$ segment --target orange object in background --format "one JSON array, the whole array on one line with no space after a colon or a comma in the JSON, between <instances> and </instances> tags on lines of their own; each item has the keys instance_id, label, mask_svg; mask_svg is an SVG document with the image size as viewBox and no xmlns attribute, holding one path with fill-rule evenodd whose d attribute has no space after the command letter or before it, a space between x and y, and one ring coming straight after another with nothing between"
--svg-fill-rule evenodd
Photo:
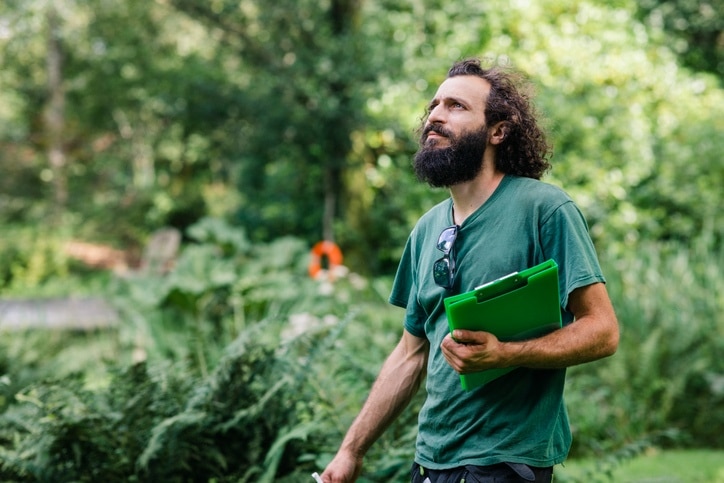
<instances>
[{"instance_id":1,"label":"orange object in background","mask_svg":"<svg viewBox=\"0 0 724 483\"><path fill-rule=\"evenodd\" d=\"M327 270L331 278L333 271L333 269L341 264L343 260L343 256L341 250L334 242L325 240L316 243L311 250L311 259L308 269L310 277L317 278L322 270L322 260L325 256L327 260Z\"/></svg>"}]
</instances>

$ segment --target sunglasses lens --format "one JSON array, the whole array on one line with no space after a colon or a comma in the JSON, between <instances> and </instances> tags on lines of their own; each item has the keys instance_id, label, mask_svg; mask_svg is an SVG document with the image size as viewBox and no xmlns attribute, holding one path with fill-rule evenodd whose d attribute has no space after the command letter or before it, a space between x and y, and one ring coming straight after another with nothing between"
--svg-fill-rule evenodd
<instances>
[{"instance_id":1,"label":"sunglasses lens","mask_svg":"<svg viewBox=\"0 0 724 483\"><path fill-rule=\"evenodd\" d=\"M444 257L435 262L433 266L433 275L435 283L440 286L446 288L452 288L452 272L450 264L450 258Z\"/></svg>"},{"instance_id":2,"label":"sunglasses lens","mask_svg":"<svg viewBox=\"0 0 724 483\"><path fill-rule=\"evenodd\" d=\"M443 230L438 238L437 249L443 252L444 256L435 262L433 266L433 277L436 284L447 289L451 289L453 285L455 266L454 257L451 253L458 233L458 225L453 225Z\"/></svg>"},{"instance_id":3,"label":"sunglasses lens","mask_svg":"<svg viewBox=\"0 0 724 483\"><path fill-rule=\"evenodd\" d=\"M443 253L448 254L452 248L457 236L457 226L453 226L446 229L440 234L437 246L438 250L442 251Z\"/></svg>"}]
</instances>

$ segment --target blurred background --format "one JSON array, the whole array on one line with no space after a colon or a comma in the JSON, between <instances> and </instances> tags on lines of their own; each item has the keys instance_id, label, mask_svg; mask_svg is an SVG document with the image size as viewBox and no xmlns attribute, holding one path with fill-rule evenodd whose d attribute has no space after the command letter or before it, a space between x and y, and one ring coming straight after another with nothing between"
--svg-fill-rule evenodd
<instances>
[{"instance_id":1,"label":"blurred background","mask_svg":"<svg viewBox=\"0 0 724 483\"><path fill-rule=\"evenodd\" d=\"M475 2L456 0L152 0L5 0L0 6L0 480L5 481L306 481L330 460L401 329L402 312L385 303L407 234L419 216L448 194L417 183L409 167L425 107L453 61L473 56L513 65L530 76L555 151L546 181L565 188L586 215L622 326L622 344L615 357L569 370L567 396L575 438L570 463L558 472L561 481L640 481L665 475L667 481L724 481L724 277L724 209L724 40L723 0L522 0ZM370 452L361 481L405 481L414 448L418 399ZM343 255L343 263L309 251L320 240L334 241Z\"/></svg>"}]
</instances>

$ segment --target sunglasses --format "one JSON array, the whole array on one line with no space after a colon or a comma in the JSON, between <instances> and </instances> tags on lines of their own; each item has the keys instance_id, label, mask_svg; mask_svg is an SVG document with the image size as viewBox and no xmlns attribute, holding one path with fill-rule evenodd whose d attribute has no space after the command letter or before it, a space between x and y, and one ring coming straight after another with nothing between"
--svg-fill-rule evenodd
<instances>
[{"instance_id":1,"label":"sunglasses","mask_svg":"<svg viewBox=\"0 0 724 483\"><path fill-rule=\"evenodd\" d=\"M443 257L434 262L433 269L433 277L436 284L448 290L452 288L455 274L455 262L453 250L455 241L457 237L459 229L458 225L454 225L444 229L440 235L437 244L437 249L443 252Z\"/></svg>"}]
</instances>

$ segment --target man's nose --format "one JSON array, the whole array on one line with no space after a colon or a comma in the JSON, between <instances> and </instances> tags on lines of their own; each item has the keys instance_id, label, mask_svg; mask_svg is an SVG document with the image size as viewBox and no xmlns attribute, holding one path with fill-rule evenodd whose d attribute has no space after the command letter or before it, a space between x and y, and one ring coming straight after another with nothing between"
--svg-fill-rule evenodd
<instances>
[{"instance_id":1,"label":"man's nose","mask_svg":"<svg viewBox=\"0 0 724 483\"><path fill-rule=\"evenodd\" d=\"M438 105L430 110L427 120L428 124L441 123L445 123L445 110L442 105Z\"/></svg>"}]
</instances>

